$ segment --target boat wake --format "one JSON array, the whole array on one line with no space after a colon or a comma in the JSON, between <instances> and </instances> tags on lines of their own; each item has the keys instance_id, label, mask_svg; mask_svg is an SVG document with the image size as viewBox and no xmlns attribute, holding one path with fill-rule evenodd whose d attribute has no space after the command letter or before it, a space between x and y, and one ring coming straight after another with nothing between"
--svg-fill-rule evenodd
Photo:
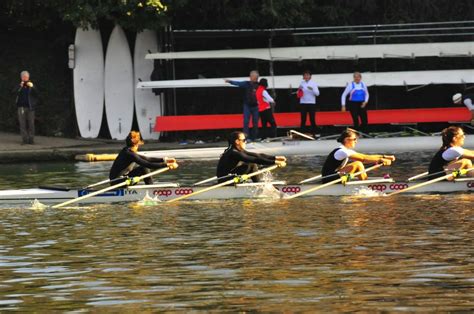
<instances>
[{"instance_id":1,"label":"boat wake","mask_svg":"<svg viewBox=\"0 0 474 314\"><path fill-rule=\"evenodd\" d=\"M380 191L378 191L368 188L364 187L356 190L356 191L352 196L365 198L374 197L378 197L385 196L386 194Z\"/></svg>"}]
</instances>

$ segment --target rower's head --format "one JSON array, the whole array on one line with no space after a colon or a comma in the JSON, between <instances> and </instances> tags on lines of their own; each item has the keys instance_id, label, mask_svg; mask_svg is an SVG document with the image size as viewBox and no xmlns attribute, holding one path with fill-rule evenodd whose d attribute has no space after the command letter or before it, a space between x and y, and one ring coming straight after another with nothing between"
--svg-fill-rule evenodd
<instances>
[{"instance_id":1,"label":"rower's head","mask_svg":"<svg viewBox=\"0 0 474 314\"><path fill-rule=\"evenodd\" d=\"M259 85L264 87L266 88L268 87L268 83L267 79L264 78L260 79L259 84Z\"/></svg>"},{"instance_id":2,"label":"rower's head","mask_svg":"<svg viewBox=\"0 0 474 314\"><path fill-rule=\"evenodd\" d=\"M449 127L444 129L441 134L442 134L443 147L442 148L446 149L450 147L460 147L464 145L465 136L464 132L462 128L457 126L451 126Z\"/></svg>"},{"instance_id":3,"label":"rower's head","mask_svg":"<svg viewBox=\"0 0 474 314\"><path fill-rule=\"evenodd\" d=\"M362 78L362 76L360 72L354 72L353 75L353 79L355 83L360 83L360 82Z\"/></svg>"},{"instance_id":4,"label":"rower's head","mask_svg":"<svg viewBox=\"0 0 474 314\"><path fill-rule=\"evenodd\" d=\"M307 70L306 69L303 73L303 78L305 81L309 81L311 79L312 75L311 71Z\"/></svg>"},{"instance_id":5,"label":"rower's head","mask_svg":"<svg viewBox=\"0 0 474 314\"><path fill-rule=\"evenodd\" d=\"M354 148L357 142L358 138L357 132L351 129L345 129L337 139L337 142L341 143L344 146L348 148Z\"/></svg>"},{"instance_id":6,"label":"rower's head","mask_svg":"<svg viewBox=\"0 0 474 314\"><path fill-rule=\"evenodd\" d=\"M138 146L145 144L141 136L140 132L136 131L131 131L126 138L126 146L130 148L138 149Z\"/></svg>"},{"instance_id":7,"label":"rower's head","mask_svg":"<svg viewBox=\"0 0 474 314\"><path fill-rule=\"evenodd\" d=\"M460 104L462 101L462 94L460 93L456 93L456 94L452 96L452 100L454 104Z\"/></svg>"},{"instance_id":8,"label":"rower's head","mask_svg":"<svg viewBox=\"0 0 474 314\"><path fill-rule=\"evenodd\" d=\"M249 77L250 81L254 82L258 82L259 74L259 72L255 70L252 70L249 75Z\"/></svg>"},{"instance_id":9,"label":"rower's head","mask_svg":"<svg viewBox=\"0 0 474 314\"><path fill-rule=\"evenodd\" d=\"M245 150L246 145L246 141L247 141L245 133L244 133L240 131L235 131L230 134L228 142L229 142L229 146L233 146L232 147L237 149L238 150Z\"/></svg>"}]
</instances>

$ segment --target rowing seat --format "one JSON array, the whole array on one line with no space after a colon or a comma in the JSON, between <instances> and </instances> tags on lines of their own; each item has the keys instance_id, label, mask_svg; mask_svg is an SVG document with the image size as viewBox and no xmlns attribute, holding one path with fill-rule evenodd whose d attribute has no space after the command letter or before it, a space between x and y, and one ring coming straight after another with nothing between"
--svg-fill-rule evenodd
<instances>
[{"instance_id":1,"label":"rowing seat","mask_svg":"<svg viewBox=\"0 0 474 314\"><path fill-rule=\"evenodd\" d=\"M368 110L368 122L372 125L380 124L391 125L406 125L420 123L434 123L455 121L466 122L470 121L471 115L468 109L464 107L448 107L444 108L428 108L404 109ZM193 115L171 116L157 116L154 130L155 132L170 131L210 130L225 129L238 129L242 128L243 114L220 114L216 115ZM333 111L325 111L316 113L316 124L319 126L329 126L340 125L345 126L352 125L352 120L349 112ZM286 113L275 113L275 119L278 127L286 128L297 127L300 123L300 113L296 112L288 112Z\"/></svg>"}]
</instances>

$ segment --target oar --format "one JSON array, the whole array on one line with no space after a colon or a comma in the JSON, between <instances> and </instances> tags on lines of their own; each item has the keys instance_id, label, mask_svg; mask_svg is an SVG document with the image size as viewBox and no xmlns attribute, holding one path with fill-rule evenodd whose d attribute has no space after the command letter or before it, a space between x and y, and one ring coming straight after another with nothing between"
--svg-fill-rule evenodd
<instances>
[{"instance_id":1,"label":"oar","mask_svg":"<svg viewBox=\"0 0 474 314\"><path fill-rule=\"evenodd\" d=\"M321 178L322 176L321 174L313 177L311 177L310 178L303 180L298 183L301 184L313 181Z\"/></svg>"},{"instance_id":2,"label":"oar","mask_svg":"<svg viewBox=\"0 0 474 314\"><path fill-rule=\"evenodd\" d=\"M338 183L344 180L348 180L347 179L348 174L343 176L337 179L321 185L316 186L312 188L302 191L291 196L286 197L286 199L291 199L310 193L314 191L319 190ZM377 164L373 166L363 170L349 175L352 177L358 176L359 175L376 169L382 166L384 164Z\"/></svg>"},{"instance_id":3,"label":"oar","mask_svg":"<svg viewBox=\"0 0 474 314\"><path fill-rule=\"evenodd\" d=\"M123 177L119 177L112 180L108 179L92 184L85 187L82 189L87 189L102 185L104 184L111 183L123 180L125 178Z\"/></svg>"},{"instance_id":4,"label":"oar","mask_svg":"<svg viewBox=\"0 0 474 314\"><path fill-rule=\"evenodd\" d=\"M217 176L212 177L198 182L193 184L192 186L198 186L203 184L206 183L227 178L236 176L236 174L229 174L218 178Z\"/></svg>"},{"instance_id":5,"label":"oar","mask_svg":"<svg viewBox=\"0 0 474 314\"><path fill-rule=\"evenodd\" d=\"M456 170L451 173L431 180L427 181L408 187L404 189L400 190L387 194L387 196L390 196L398 194L416 189L447 179L454 178L458 177L458 176L467 174L467 172L474 170L474 166L473 168L464 169L460 169Z\"/></svg>"},{"instance_id":6,"label":"oar","mask_svg":"<svg viewBox=\"0 0 474 314\"><path fill-rule=\"evenodd\" d=\"M216 189L220 187L228 185L233 183L237 183L241 180L245 180L263 173L271 171L279 167L278 165L274 165L269 167L268 167L249 174L243 175L241 175L221 183L197 191L186 195L183 195L179 197L166 201L169 202L175 202L179 200L181 200L206 192Z\"/></svg>"},{"instance_id":7,"label":"oar","mask_svg":"<svg viewBox=\"0 0 474 314\"><path fill-rule=\"evenodd\" d=\"M52 208L57 208L65 206L70 204L75 203L88 198L101 194L106 192L123 186L130 185L132 181L129 179L117 184L88 194L82 196L77 198L72 199L62 203L52 206ZM162 168L144 175L134 178L133 181L134 182L138 182L144 179L164 172L170 169L169 167L165 167L167 168Z\"/></svg>"},{"instance_id":8,"label":"oar","mask_svg":"<svg viewBox=\"0 0 474 314\"><path fill-rule=\"evenodd\" d=\"M428 175L430 173L428 172L423 172L423 173L413 176L407 179L408 181L408 182L424 177Z\"/></svg>"}]
</instances>

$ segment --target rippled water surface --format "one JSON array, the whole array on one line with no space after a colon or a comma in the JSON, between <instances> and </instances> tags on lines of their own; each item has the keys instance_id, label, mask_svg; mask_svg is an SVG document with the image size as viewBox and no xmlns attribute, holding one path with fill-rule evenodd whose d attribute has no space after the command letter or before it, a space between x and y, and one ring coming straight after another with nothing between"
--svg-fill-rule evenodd
<instances>
[{"instance_id":1,"label":"rippled water surface","mask_svg":"<svg viewBox=\"0 0 474 314\"><path fill-rule=\"evenodd\" d=\"M112 311L216 310L243 311L420 311L474 311L474 226L473 193L472 194L400 196L390 198L326 197L271 201L239 200L179 203L175 205L141 206L137 204L98 205L65 210L34 210L0 206L0 310L41 311L107 310ZM0 165L0 189L36 186L40 184L79 186L103 180L111 163L42 163L34 164ZM162 176L164 180L191 183L213 175L215 161L201 162L183 162L180 169ZM276 178L294 182L316 174L321 162L318 158L296 159L286 168L275 172ZM394 177L405 178L425 170L421 166L427 163L427 155L402 154L391 172Z\"/></svg>"}]
</instances>

